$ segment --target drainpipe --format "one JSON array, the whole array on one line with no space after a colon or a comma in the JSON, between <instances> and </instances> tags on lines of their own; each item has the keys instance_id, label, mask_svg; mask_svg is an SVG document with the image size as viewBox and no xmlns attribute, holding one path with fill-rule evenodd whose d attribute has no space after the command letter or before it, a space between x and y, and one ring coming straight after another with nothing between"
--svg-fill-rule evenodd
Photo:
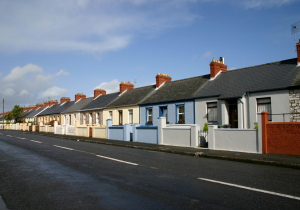
<instances>
[{"instance_id":1,"label":"drainpipe","mask_svg":"<svg viewBox=\"0 0 300 210\"><path fill-rule=\"evenodd\" d=\"M249 93L247 93L247 98L248 104L247 102L248 116L248 129L250 129L250 104L249 97Z\"/></svg>"},{"instance_id":2,"label":"drainpipe","mask_svg":"<svg viewBox=\"0 0 300 210\"><path fill-rule=\"evenodd\" d=\"M246 93L240 98L239 97L239 101L242 103L243 107L243 128L245 128L245 124L244 111L244 104L241 100L241 98L243 98L244 97Z\"/></svg>"}]
</instances>

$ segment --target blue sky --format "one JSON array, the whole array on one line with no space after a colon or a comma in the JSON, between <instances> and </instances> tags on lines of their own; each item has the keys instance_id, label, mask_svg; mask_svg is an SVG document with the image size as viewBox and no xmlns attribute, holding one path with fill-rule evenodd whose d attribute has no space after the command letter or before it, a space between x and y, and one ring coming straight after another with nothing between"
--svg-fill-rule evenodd
<instances>
[{"instance_id":1,"label":"blue sky","mask_svg":"<svg viewBox=\"0 0 300 210\"><path fill-rule=\"evenodd\" d=\"M11 110L15 104L26 106L42 103L50 98L58 100L62 97L70 97L73 101L76 93L84 93L89 97L93 95L94 88L98 87L105 88L109 93L118 91L120 81L136 81L136 87L153 84L157 73L169 74L175 80L209 74L209 63L214 58L224 57L229 70L288 59L296 57L294 37L291 33L291 24L300 21L300 1L292 0L136 0L50 0L22 0L8 1L0 1L0 97L6 98L5 111ZM297 42L300 37L300 33L297 33Z\"/></svg>"}]
</instances>

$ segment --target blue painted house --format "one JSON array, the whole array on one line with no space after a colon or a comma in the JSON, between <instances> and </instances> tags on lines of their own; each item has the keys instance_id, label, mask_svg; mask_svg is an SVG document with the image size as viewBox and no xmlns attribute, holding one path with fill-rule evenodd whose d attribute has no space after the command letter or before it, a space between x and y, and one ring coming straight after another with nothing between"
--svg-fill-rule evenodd
<instances>
[{"instance_id":1,"label":"blue painted house","mask_svg":"<svg viewBox=\"0 0 300 210\"><path fill-rule=\"evenodd\" d=\"M163 116L166 117L167 123L174 124L195 124L195 102L194 97L208 82L210 78L210 75L201 76L185 79L175 81L171 81L171 76L164 74L158 74L156 77L156 87L155 92L139 104L140 106L140 124L158 126L158 118Z\"/></svg>"}]
</instances>

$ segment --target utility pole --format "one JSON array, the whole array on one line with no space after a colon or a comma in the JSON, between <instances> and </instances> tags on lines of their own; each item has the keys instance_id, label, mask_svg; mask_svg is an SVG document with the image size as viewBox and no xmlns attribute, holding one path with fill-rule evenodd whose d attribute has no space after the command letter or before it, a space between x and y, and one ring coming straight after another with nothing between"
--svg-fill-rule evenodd
<instances>
[{"instance_id":1,"label":"utility pole","mask_svg":"<svg viewBox=\"0 0 300 210\"><path fill-rule=\"evenodd\" d=\"M4 96L3 98L3 116L2 114L3 120L3 128L1 129L4 129Z\"/></svg>"}]
</instances>

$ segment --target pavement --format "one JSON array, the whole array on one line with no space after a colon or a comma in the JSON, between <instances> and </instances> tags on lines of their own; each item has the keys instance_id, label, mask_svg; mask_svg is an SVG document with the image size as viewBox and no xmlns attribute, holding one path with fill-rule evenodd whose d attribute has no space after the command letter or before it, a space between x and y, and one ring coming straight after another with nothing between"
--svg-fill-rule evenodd
<instances>
[{"instance_id":1,"label":"pavement","mask_svg":"<svg viewBox=\"0 0 300 210\"><path fill-rule=\"evenodd\" d=\"M215 150L211 150L206 148L200 148L184 147L165 145L161 145L144 143L136 142L124 141L108 139L95 138L76 136L55 134L51 133L25 131L9 130L4 131L11 131L31 134L35 135L46 136L65 139L79 141L77 140L92 143L102 144L127 147L146 150L157 151L171 153L185 155L194 156L202 158L211 158L242 162L257 164L269 165L273 166L291 168L300 169L300 156L283 155L267 154L262 154L250 153L231 151Z\"/></svg>"}]
</instances>

